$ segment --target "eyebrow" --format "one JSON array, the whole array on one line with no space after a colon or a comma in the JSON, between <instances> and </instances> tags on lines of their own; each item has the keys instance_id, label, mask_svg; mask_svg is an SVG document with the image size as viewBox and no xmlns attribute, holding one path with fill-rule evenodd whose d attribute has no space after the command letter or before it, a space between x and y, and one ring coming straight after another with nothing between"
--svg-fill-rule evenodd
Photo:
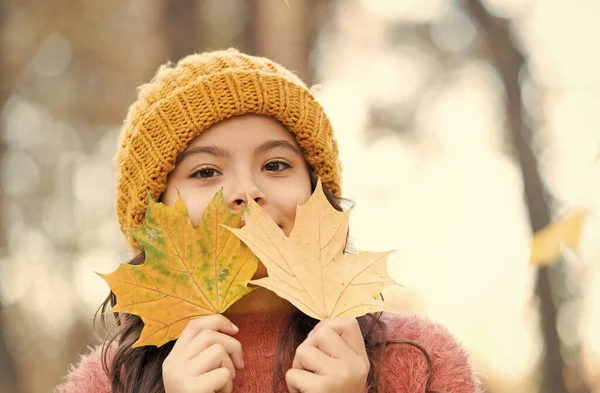
<instances>
[{"instance_id":1,"label":"eyebrow","mask_svg":"<svg viewBox=\"0 0 600 393\"><path fill-rule=\"evenodd\" d=\"M255 155L267 152L269 150L276 148L281 148L286 149L301 156L303 155L302 152L298 146L286 140L268 140L263 143L256 148L254 152Z\"/></svg>"},{"instance_id":2,"label":"eyebrow","mask_svg":"<svg viewBox=\"0 0 600 393\"><path fill-rule=\"evenodd\" d=\"M180 163L191 156L201 154L209 154L218 157L229 157L230 155L229 151L219 146L215 145L209 145L205 146L192 147L188 149L181 153L177 159L177 163Z\"/></svg>"},{"instance_id":3,"label":"eyebrow","mask_svg":"<svg viewBox=\"0 0 600 393\"><path fill-rule=\"evenodd\" d=\"M191 147L180 154L177 160L177 164L192 156L202 154L209 154L218 157L230 157L231 155L229 151L220 146L214 145L207 145L205 146ZM256 148L254 151L255 155L264 153L275 148L282 148L288 150L301 156L303 155L299 147L292 143L286 140L267 140Z\"/></svg>"}]
</instances>

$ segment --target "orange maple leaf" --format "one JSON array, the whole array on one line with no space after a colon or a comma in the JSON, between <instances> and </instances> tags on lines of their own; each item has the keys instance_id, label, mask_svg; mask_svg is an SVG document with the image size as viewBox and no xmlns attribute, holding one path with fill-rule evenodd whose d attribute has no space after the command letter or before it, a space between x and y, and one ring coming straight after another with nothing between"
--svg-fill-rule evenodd
<instances>
[{"instance_id":1,"label":"orange maple leaf","mask_svg":"<svg viewBox=\"0 0 600 393\"><path fill-rule=\"evenodd\" d=\"M101 275L116 295L117 303L110 311L139 315L145 324L139 340L132 346L154 345L159 346L177 338L190 320L201 316L223 312L236 301L253 290L246 285L256 271L258 260L246 246L221 225L240 228L242 213L231 214L224 201L222 190L215 196L204 212L200 224L195 227L190 220L185 206L180 196L172 207L150 200L143 226L129 231L144 248L146 255L145 263L141 265L122 264L111 274Z\"/></svg>"}]
</instances>

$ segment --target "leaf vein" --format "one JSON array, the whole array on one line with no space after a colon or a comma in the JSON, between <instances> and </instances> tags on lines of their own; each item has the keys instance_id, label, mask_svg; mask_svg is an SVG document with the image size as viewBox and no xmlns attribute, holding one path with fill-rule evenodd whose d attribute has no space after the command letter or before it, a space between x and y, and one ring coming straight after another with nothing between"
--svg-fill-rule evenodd
<instances>
[{"instance_id":1,"label":"leaf vein","mask_svg":"<svg viewBox=\"0 0 600 393\"><path fill-rule=\"evenodd\" d=\"M383 258L384 258L388 255L385 253L378 258L377 258L366 266L356 274L354 276L350 281L339 294L339 295L333 307L332 308L332 312L336 308L339 301L346 291L358 276L368 269L376 263Z\"/></svg>"}]
</instances>

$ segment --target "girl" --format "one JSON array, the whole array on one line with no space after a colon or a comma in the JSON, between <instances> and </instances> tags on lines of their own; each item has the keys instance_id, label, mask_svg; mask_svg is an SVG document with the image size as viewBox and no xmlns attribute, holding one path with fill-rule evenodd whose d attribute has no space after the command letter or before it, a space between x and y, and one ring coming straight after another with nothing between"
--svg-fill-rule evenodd
<instances>
[{"instance_id":1,"label":"girl","mask_svg":"<svg viewBox=\"0 0 600 393\"><path fill-rule=\"evenodd\" d=\"M320 177L329 202L341 211L340 167L337 147L328 118L309 90L293 73L268 59L250 56L232 49L188 56L174 66L162 66L152 81L141 87L138 99L131 107L123 127L115 161L117 169L117 212L120 225L135 255L129 264L142 264L145 257L140 245L124 230L142 225L147 205L147 195L168 205L174 203L179 191L194 223L200 221L204 208L221 187L230 210L239 211L247 205L247 195L255 200L288 235L294 223L296 205L306 202ZM103 345L82 358L57 391L63 393L126 393L301 392L305 393L422 392L475 393L479 389L465 352L443 327L410 315L369 315L358 318L333 318L319 322L303 314L268 290L260 288L240 300L224 314L201 317L189 323L178 339L159 348L149 346L132 348L143 327L141 318L131 315L116 315L117 322ZM117 301L112 292L100 308L103 313ZM264 267L260 266L254 278L266 276Z\"/></svg>"}]
</instances>

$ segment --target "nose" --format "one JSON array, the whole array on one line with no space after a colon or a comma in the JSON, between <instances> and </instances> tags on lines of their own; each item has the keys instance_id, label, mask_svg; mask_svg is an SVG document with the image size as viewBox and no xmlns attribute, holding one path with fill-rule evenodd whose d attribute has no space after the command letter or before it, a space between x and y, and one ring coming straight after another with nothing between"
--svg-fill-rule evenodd
<instances>
[{"instance_id":1,"label":"nose","mask_svg":"<svg viewBox=\"0 0 600 393\"><path fill-rule=\"evenodd\" d=\"M250 198L258 204L262 206L266 201L266 197L265 195L254 181L249 179L243 182L237 181L235 185L232 185L232 190L226 199L229 210L235 213L244 209L248 203L248 198Z\"/></svg>"}]
</instances>

